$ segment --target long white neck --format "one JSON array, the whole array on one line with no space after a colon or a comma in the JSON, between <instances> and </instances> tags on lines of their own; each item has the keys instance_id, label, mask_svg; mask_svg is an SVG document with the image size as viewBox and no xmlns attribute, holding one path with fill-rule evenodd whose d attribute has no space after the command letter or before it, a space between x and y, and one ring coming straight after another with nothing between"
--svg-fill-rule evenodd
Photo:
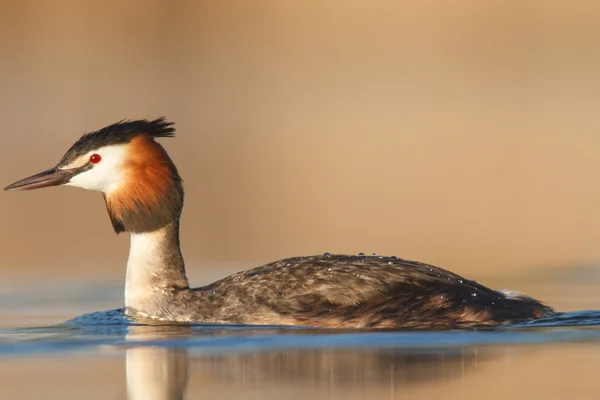
<instances>
[{"instance_id":1,"label":"long white neck","mask_svg":"<svg viewBox=\"0 0 600 400\"><path fill-rule=\"evenodd\" d=\"M155 231L143 233L131 233L130 252L127 267L125 293L125 306L143 313L151 314L155 312L154 308L174 290L188 289L189 285L185 273L185 267L179 244L179 222L175 221Z\"/></svg>"}]
</instances>

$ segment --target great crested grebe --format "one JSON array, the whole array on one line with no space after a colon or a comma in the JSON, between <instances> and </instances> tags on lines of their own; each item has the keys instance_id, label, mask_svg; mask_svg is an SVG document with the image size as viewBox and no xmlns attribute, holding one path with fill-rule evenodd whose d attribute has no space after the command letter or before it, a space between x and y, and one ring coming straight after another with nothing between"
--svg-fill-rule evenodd
<instances>
[{"instance_id":1,"label":"great crested grebe","mask_svg":"<svg viewBox=\"0 0 600 400\"><path fill-rule=\"evenodd\" d=\"M174 136L173 124L162 119L123 121L84 135L70 148L55 167L10 185L5 190L28 190L52 186L65 185L103 192L111 222L116 233L131 232L130 252L127 264L125 295L125 311L128 315L148 317L165 321L237 324L284 325L335 328L403 328L436 329L491 327L546 317L554 314L553 309L527 296L493 290L441 268L395 257L335 255L331 254L289 258L235 274L206 286L194 289L189 287L179 241L179 223L184 197L182 181L175 166L165 150L155 139Z\"/></svg>"}]
</instances>

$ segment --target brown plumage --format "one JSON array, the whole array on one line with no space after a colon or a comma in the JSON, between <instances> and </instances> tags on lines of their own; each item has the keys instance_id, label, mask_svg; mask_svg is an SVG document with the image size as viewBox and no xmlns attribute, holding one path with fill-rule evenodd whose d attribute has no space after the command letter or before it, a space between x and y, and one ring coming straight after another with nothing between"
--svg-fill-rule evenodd
<instances>
[{"instance_id":1,"label":"brown plumage","mask_svg":"<svg viewBox=\"0 0 600 400\"><path fill-rule=\"evenodd\" d=\"M331 328L369 328L436 329L491 327L549 316L555 313L551 308L529 297L496 291L448 271L429 265L394 257L331 255L289 258L235 274L205 287L190 289L185 273L185 267L179 244L179 220L183 205L183 185L175 166L164 149L155 139L174 136L173 124L160 119L121 122L85 135L72 146L56 167L8 186L6 190L25 190L65 184L100 191L104 194L110 219L116 232L131 232L131 246L127 269L125 300L127 313L133 317L153 318L166 321L275 325L297 325Z\"/></svg>"},{"instance_id":2,"label":"brown plumage","mask_svg":"<svg viewBox=\"0 0 600 400\"><path fill-rule=\"evenodd\" d=\"M524 295L509 296L440 268L395 257L334 255L327 255L289 258L235 274L210 285L189 291L175 291L169 294L173 308L163 311L169 314L166 319L192 320L202 322L279 325L299 325L332 328L374 328L441 329L490 327L550 316L555 311L541 303ZM190 309L186 304L198 304L200 308Z\"/></svg>"}]
</instances>

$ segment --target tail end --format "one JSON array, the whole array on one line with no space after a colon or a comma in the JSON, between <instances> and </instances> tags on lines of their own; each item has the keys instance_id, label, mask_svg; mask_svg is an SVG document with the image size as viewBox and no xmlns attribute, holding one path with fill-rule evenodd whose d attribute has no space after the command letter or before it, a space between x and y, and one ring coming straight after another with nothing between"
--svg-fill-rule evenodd
<instances>
[{"instance_id":1,"label":"tail end","mask_svg":"<svg viewBox=\"0 0 600 400\"><path fill-rule=\"evenodd\" d=\"M519 292L504 289L500 291L505 297L507 301L507 308L514 309L511 306L513 302L518 304L517 309L525 309L529 316L524 319L536 319L549 317L555 315L556 311L551 307L546 305L540 301Z\"/></svg>"}]
</instances>

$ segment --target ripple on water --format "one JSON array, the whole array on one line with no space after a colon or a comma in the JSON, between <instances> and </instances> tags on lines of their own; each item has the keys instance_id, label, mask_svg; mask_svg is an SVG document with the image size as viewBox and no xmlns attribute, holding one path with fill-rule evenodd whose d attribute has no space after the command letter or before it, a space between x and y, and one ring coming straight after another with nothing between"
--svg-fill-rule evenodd
<instances>
[{"instance_id":1,"label":"ripple on water","mask_svg":"<svg viewBox=\"0 0 600 400\"><path fill-rule=\"evenodd\" d=\"M583 311L560 314L554 317L503 327L497 330L477 331L421 331L331 330L291 327L201 324L168 324L164 322L134 320L124 315L123 308L85 314L58 325L41 327L0 329L0 355L20 355L51 352L68 353L111 349L118 351L134 346L158 346L184 348L196 353L215 353L249 351L264 351L276 349L316 349L335 348L358 349L430 349L504 345L535 344L561 342L600 341L600 311Z\"/></svg>"},{"instance_id":2,"label":"ripple on water","mask_svg":"<svg viewBox=\"0 0 600 400\"><path fill-rule=\"evenodd\" d=\"M88 313L81 315L65 322L65 324L73 326L104 325L123 325L128 326L134 324L134 322L124 314L124 308L121 308L113 310L103 311Z\"/></svg>"}]
</instances>

